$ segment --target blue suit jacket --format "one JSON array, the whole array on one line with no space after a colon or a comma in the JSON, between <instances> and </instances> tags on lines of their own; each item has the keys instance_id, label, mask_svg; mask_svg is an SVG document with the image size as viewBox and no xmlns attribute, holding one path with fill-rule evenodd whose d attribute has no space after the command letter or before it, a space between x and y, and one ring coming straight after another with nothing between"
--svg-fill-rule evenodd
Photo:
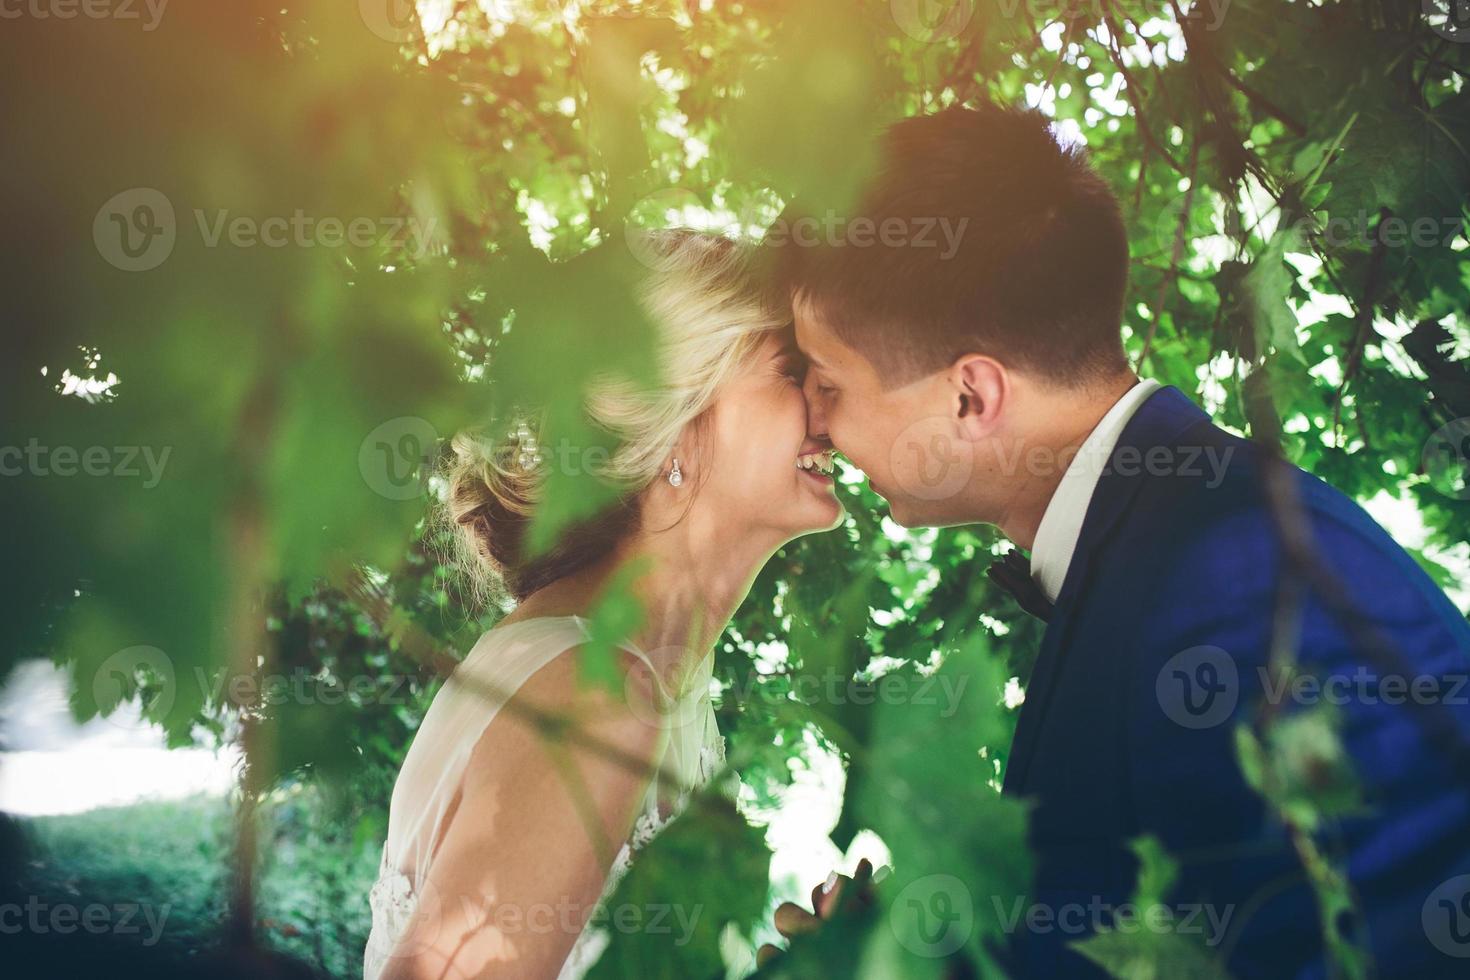
<instances>
[{"instance_id":1,"label":"blue suit jacket","mask_svg":"<svg viewBox=\"0 0 1470 980\"><path fill-rule=\"evenodd\" d=\"M1198 902L1193 937L1224 953L1234 978L1327 976L1317 903L1285 831L1242 777L1234 746L1236 724L1250 719L1270 687L1264 677L1277 592L1286 564L1261 479L1264 456L1255 445L1222 431L1177 389L1154 392L1130 420L1096 489L1026 692L1005 777L1004 792L1033 801L1031 835L1038 862L1033 905L1042 916L1011 925L1013 969L1022 976L1101 976L1066 944L1089 934L1092 922L1133 895L1137 866L1126 842L1141 834L1155 834L1183 867L1170 899L1179 904L1178 929ZM1469 975L1470 937L1470 876L1470 827L1470 788L1448 742L1427 735L1424 713L1398 685L1310 589L1301 603L1296 658L1303 669L1331 681L1318 693L1283 699L1283 716L1299 715L1314 697L1338 704L1342 735L1369 809L1331 824L1321 839L1350 874L1380 977ZM1460 746L1470 745L1470 625L1414 560L1350 499L1302 470L1290 469L1316 551L1350 601L1389 641L1420 701L1435 700Z\"/></svg>"}]
</instances>

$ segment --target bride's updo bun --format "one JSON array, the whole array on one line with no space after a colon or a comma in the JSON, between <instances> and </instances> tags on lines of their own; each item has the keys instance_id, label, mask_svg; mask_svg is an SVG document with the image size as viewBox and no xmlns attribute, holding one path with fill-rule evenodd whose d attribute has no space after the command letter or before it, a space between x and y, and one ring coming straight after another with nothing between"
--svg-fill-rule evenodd
<instances>
[{"instance_id":1,"label":"bride's updo bun","mask_svg":"<svg viewBox=\"0 0 1470 980\"><path fill-rule=\"evenodd\" d=\"M502 592L519 601L550 583L606 557L639 523L638 495L666 472L672 450L685 430L708 410L723 382L733 375L766 333L789 325L789 312L760 287L751 248L720 236L687 230L645 232L634 245L650 270L637 297L657 332L658 386L651 390L612 379L601 380L587 395L587 413L592 423L611 435L617 447L595 473L618 491L617 501L593 518L569 527L550 550L531 556L526 535L543 491L542 469L549 461L541 452L535 418L509 420L489 430L463 430L452 439L453 454L441 475L447 485L444 517L455 532L459 561L477 598L485 599Z\"/></svg>"}]
</instances>

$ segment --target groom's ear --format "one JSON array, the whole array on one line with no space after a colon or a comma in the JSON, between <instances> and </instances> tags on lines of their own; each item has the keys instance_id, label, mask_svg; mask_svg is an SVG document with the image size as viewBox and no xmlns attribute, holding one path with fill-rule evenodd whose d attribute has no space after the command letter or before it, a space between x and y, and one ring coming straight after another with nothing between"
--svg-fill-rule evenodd
<instances>
[{"instance_id":1,"label":"groom's ear","mask_svg":"<svg viewBox=\"0 0 1470 980\"><path fill-rule=\"evenodd\" d=\"M1009 375L1004 365L992 358L977 354L962 355L951 367L949 380L952 390L953 418L962 437L972 442L987 437L996 431L1010 391Z\"/></svg>"}]
</instances>

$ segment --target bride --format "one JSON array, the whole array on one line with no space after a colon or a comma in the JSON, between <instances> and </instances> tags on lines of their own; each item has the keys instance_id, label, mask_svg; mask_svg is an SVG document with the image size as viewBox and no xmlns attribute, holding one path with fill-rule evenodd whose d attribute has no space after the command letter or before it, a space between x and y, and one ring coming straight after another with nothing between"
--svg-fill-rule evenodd
<instances>
[{"instance_id":1,"label":"bride","mask_svg":"<svg viewBox=\"0 0 1470 980\"><path fill-rule=\"evenodd\" d=\"M394 788L380 874L370 896L373 924L365 956L364 980L485 977L575 978L592 965L608 937L586 923L632 857L724 758L708 696L714 645L763 563L785 542L840 521L827 447L808 438L798 356L791 341L787 314L764 306L744 249L719 237L678 230L652 235L643 248L653 267L640 298L659 332L662 387L652 396L607 383L589 397L591 419L620 440L604 475L623 491L616 505L570 532L550 551L528 560L522 540L538 497L538 454L530 426L499 444L462 432L449 478L448 510L475 564L518 602L514 610L478 641L436 697L415 737ZM578 650L589 638L587 616L615 574L636 568L634 591L644 610L644 624L619 653L623 684L597 685L578 680ZM570 718L581 738L554 738L535 722L550 716Z\"/></svg>"}]
</instances>

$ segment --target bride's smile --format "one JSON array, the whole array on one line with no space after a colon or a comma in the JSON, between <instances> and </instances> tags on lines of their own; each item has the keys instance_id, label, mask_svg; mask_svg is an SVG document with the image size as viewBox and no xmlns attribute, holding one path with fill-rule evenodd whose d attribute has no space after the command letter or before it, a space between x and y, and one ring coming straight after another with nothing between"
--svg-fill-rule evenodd
<instances>
[{"instance_id":1,"label":"bride's smile","mask_svg":"<svg viewBox=\"0 0 1470 980\"><path fill-rule=\"evenodd\" d=\"M585 925L639 850L679 808L683 795L710 779L723 765L723 748L709 694L714 644L768 558L787 541L840 523L830 444L811 433L803 385L805 370L787 308L771 309L753 277L748 252L729 240L688 231L652 235L649 253L658 260L641 298L660 335L661 385L650 395L608 379L588 391L587 415L619 443L598 476L619 491L616 503L564 531L553 548L534 553L525 541L545 477L534 412L486 433L464 431L454 441L456 460L445 473L447 524L461 539L467 571L515 602L515 609L480 638L435 699L418 730L395 785L364 971L367 980L475 976L505 968L527 977L579 977L597 951L598 929ZM611 692L582 684L579 653L593 640L588 617L626 572L642 614L641 625L615 642L623 682ZM562 928L531 935L509 933L461 910L532 907L551 902L577 910ZM568 717L591 743L548 748L536 717Z\"/></svg>"},{"instance_id":2,"label":"bride's smile","mask_svg":"<svg viewBox=\"0 0 1470 980\"><path fill-rule=\"evenodd\" d=\"M735 527L783 541L803 533L829 529L841 519L842 511L834 492L830 447L808 435L807 405L801 389L804 365L788 329L765 336L742 372L731 380L711 410L710 471L700 493L708 495L708 506Z\"/></svg>"}]
</instances>

